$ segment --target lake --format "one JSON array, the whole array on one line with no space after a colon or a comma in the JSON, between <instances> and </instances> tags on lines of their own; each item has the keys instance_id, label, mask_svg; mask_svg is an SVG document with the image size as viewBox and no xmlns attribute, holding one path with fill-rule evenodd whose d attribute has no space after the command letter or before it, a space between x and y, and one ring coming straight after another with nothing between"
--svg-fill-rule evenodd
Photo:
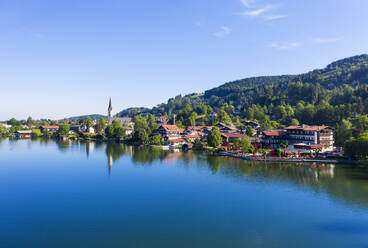
<instances>
[{"instance_id":1,"label":"lake","mask_svg":"<svg viewBox=\"0 0 368 248\"><path fill-rule=\"evenodd\" d=\"M368 170L364 167L344 165L318 165L312 169L309 164L256 163L198 152L168 152L160 150L118 144L57 142L52 140L14 140L2 139L0 145L0 247L9 247L166 247L309 247L368 247Z\"/></svg>"}]
</instances>

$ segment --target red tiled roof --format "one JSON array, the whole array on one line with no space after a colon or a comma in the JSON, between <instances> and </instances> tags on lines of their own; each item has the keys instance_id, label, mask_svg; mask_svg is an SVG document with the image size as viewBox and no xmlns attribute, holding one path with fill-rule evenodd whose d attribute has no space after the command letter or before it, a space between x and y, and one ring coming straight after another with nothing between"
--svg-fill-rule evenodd
<instances>
[{"instance_id":1,"label":"red tiled roof","mask_svg":"<svg viewBox=\"0 0 368 248\"><path fill-rule=\"evenodd\" d=\"M160 126L166 130L166 131L170 132L179 131L177 132L182 132L185 130L180 128L179 128L175 125L171 125L165 124Z\"/></svg>"},{"instance_id":2,"label":"red tiled roof","mask_svg":"<svg viewBox=\"0 0 368 248\"><path fill-rule=\"evenodd\" d=\"M187 130L194 131L200 131L205 127L203 126L189 126L188 125Z\"/></svg>"},{"instance_id":3,"label":"red tiled roof","mask_svg":"<svg viewBox=\"0 0 368 248\"><path fill-rule=\"evenodd\" d=\"M222 133L221 135L227 138L242 138L243 136L243 134L237 133Z\"/></svg>"},{"instance_id":4,"label":"red tiled roof","mask_svg":"<svg viewBox=\"0 0 368 248\"><path fill-rule=\"evenodd\" d=\"M283 136L287 134L282 130L266 130L268 131L264 131L263 134L267 136Z\"/></svg>"},{"instance_id":5,"label":"red tiled roof","mask_svg":"<svg viewBox=\"0 0 368 248\"><path fill-rule=\"evenodd\" d=\"M54 126L50 125L46 125L41 127L44 129L59 129L59 126L53 125Z\"/></svg>"},{"instance_id":6,"label":"red tiled roof","mask_svg":"<svg viewBox=\"0 0 368 248\"><path fill-rule=\"evenodd\" d=\"M174 139L172 140L168 140L172 143L177 143L186 142L186 140L184 139Z\"/></svg>"}]
</instances>

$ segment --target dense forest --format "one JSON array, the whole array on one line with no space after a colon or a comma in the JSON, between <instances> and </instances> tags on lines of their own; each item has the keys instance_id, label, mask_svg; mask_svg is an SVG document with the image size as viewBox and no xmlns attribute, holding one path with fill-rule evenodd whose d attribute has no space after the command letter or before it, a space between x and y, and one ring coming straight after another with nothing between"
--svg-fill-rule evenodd
<instances>
[{"instance_id":1,"label":"dense forest","mask_svg":"<svg viewBox=\"0 0 368 248\"><path fill-rule=\"evenodd\" d=\"M227 83L221 86L207 91L203 94L191 94L183 97L180 95L170 99L166 102L151 109L145 108L130 108L119 113L120 116L133 115L149 113L157 116L162 115L171 116L178 113L189 104L194 109L204 110L204 106L211 107L214 111L226 105L230 106L229 114L240 113L241 117L255 118L254 114L261 108L265 115L274 116L279 120L285 117L284 109L290 112L289 106L296 112L294 116L301 122L308 124L326 124L333 125L345 118L351 117L368 112L368 55L361 55L337 61L320 70L316 70L300 75L289 75L249 78Z\"/></svg>"}]
</instances>

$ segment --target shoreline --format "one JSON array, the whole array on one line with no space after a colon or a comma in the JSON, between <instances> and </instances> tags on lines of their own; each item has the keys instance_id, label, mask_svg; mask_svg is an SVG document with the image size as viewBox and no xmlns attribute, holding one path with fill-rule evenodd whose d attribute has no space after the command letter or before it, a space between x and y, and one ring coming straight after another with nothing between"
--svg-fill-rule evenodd
<instances>
[{"instance_id":1,"label":"shoreline","mask_svg":"<svg viewBox=\"0 0 368 248\"><path fill-rule=\"evenodd\" d=\"M206 151L218 156L230 157L243 160L255 162L292 163L319 163L340 164L357 165L361 165L368 166L368 162L344 159L323 159L319 158L311 159L286 158L274 157L256 157L244 155L240 155L229 152L223 151L215 151L207 148L203 148L202 151ZM2 137L5 138L19 140L45 139L51 139L56 141L60 141L64 142L69 141L75 142L77 141L88 142L111 143L124 144L134 146L139 146L155 148L173 152L176 150L186 151L191 150L195 150L191 148L185 150L181 147L173 147L162 145L139 144L123 140L107 139L99 140L101 139L87 139L83 138L73 139L64 140L53 137L37 137L29 139L17 139L10 137Z\"/></svg>"},{"instance_id":2,"label":"shoreline","mask_svg":"<svg viewBox=\"0 0 368 248\"><path fill-rule=\"evenodd\" d=\"M239 155L227 152L222 151L220 152L215 152L210 150L206 150L206 151L210 151L220 156L223 156L235 158L249 161L258 162L263 162L284 163L320 163L339 164L360 165L368 166L368 162L342 159L323 159L319 158L311 159L303 159L291 158L269 157L256 157L243 155Z\"/></svg>"}]
</instances>

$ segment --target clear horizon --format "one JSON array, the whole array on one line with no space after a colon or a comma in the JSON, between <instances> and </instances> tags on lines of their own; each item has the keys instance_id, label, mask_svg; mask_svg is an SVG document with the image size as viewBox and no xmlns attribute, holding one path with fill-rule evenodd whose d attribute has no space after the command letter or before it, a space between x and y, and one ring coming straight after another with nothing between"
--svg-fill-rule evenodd
<instances>
[{"instance_id":1,"label":"clear horizon","mask_svg":"<svg viewBox=\"0 0 368 248\"><path fill-rule=\"evenodd\" d=\"M174 3L168 0L131 2L121 1L74 1L52 2L44 0L33 1L4 1L0 3L0 34L2 59L0 63L1 98L0 121L12 118L25 119L29 116L35 119L44 118L54 119L91 114L106 114L110 95L112 100L114 114L128 107L152 107L180 94L200 93L230 81L249 77L288 74L298 74L321 68L334 61L348 57L368 53L368 40L366 11L368 7L368 1L327 0L323 1L261 0L178 1Z\"/></svg>"}]
</instances>

